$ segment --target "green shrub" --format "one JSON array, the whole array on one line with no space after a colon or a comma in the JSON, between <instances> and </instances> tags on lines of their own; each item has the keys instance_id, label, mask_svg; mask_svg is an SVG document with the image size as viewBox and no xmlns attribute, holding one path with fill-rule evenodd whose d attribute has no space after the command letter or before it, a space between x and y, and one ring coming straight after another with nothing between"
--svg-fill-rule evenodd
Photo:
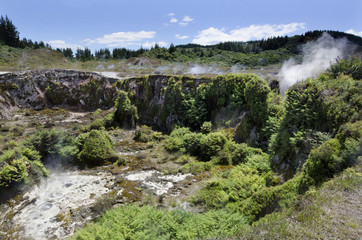
<instances>
[{"instance_id":1,"label":"green shrub","mask_svg":"<svg viewBox=\"0 0 362 240\"><path fill-rule=\"evenodd\" d=\"M267 100L270 89L267 82L265 80L256 77L248 81L245 88L245 98L248 108L250 109L251 115L256 125L262 127L267 119Z\"/></svg>"},{"instance_id":2,"label":"green shrub","mask_svg":"<svg viewBox=\"0 0 362 240\"><path fill-rule=\"evenodd\" d=\"M23 143L24 146L35 150L39 152L42 158L42 159L49 155L53 155L56 154L60 156L60 151L61 153L63 147L75 147L74 138L68 134L64 131L59 131L53 129L49 130L41 130L32 135L27 139Z\"/></svg>"},{"instance_id":3,"label":"green shrub","mask_svg":"<svg viewBox=\"0 0 362 240\"><path fill-rule=\"evenodd\" d=\"M339 157L340 149L341 151L341 146L340 142L336 139L330 139L317 148L312 150L304 166L303 173L303 177L301 183L301 188L304 189L308 188L309 186L322 183L326 179L332 177L336 173L341 170L342 159Z\"/></svg>"},{"instance_id":4,"label":"green shrub","mask_svg":"<svg viewBox=\"0 0 362 240\"><path fill-rule=\"evenodd\" d=\"M48 174L42 163L40 161L40 155L37 151L27 148L17 148L19 147L5 151L0 157L0 187L8 187L12 184L21 182L25 183L29 183L29 181L37 180L40 176L45 176Z\"/></svg>"},{"instance_id":5,"label":"green shrub","mask_svg":"<svg viewBox=\"0 0 362 240\"><path fill-rule=\"evenodd\" d=\"M186 127L176 127L171 133L169 137L167 138L166 139L164 145L166 149L167 150L172 152L177 151L181 150L180 149L185 147L184 139L184 135L188 133L191 133L190 129Z\"/></svg>"},{"instance_id":6,"label":"green shrub","mask_svg":"<svg viewBox=\"0 0 362 240\"><path fill-rule=\"evenodd\" d=\"M162 140L163 138L163 136L161 132L153 131L151 128L144 125L143 125L135 131L135 135L134 139L135 141L144 142L146 143L151 141L155 141L157 142Z\"/></svg>"},{"instance_id":7,"label":"green shrub","mask_svg":"<svg viewBox=\"0 0 362 240\"><path fill-rule=\"evenodd\" d=\"M104 128L104 123L102 119L97 119L93 121L89 127L90 130L100 130Z\"/></svg>"},{"instance_id":8,"label":"green shrub","mask_svg":"<svg viewBox=\"0 0 362 240\"><path fill-rule=\"evenodd\" d=\"M77 141L80 147L80 152L78 153L78 157L80 161L91 166L103 164L107 161L115 161L119 158L115 154L113 150L113 145L112 141L106 132L102 130L93 130L88 133L82 134L78 137Z\"/></svg>"},{"instance_id":9,"label":"green shrub","mask_svg":"<svg viewBox=\"0 0 362 240\"><path fill-rule=\"evenodd\" d=\"M114 125L127 128L134 128L136 127L136 123L138 119L138 115L136 106L132 105L127 93L121 90L119 93L117 100L116 98L115 107L116 109L114 113L113 120L113 125Z\"/></svg>"},{"instance_id":10,"label":"green shrub","mask_svg":"<svg viewBox=\"0 0 362 240\"><path fill-rule=\"evenodd\" d=\"M212 128L212 123L210 122L204 122L201 127L201 129L200 129L203 134L207 134L211 132Z\"/></svg>"},{"instance_id":11,"label":"green shrub","mask_svg":"<svg viewBox=\"0 0 362 240\"><path fill-rule=\"evenodd\" d=\"M193 201L197 203L201 204L209 208L222 208L226 206L232 210L237 211L238 206L240 202L248 198L255 192L266 186L265 180L259 173L255 168L250 167L243 165L238 165L229 171L221 177L219 177L208 182L207 185L202 188L199 194L197 194Z\"/></svg>"},{"instance_id":12,"label":"green shrub","mask_svg":"<svg viewBox=\"0 0 362 240\"><path fill-rule=\"evenodd\" d=\"M333 78L337 78L340 74L351 75L354 79L358 80L362 79L362 61L360 57L356 56L352 56L344 59L338 59L336 63L331 65L328 69L327 72L328 75Z\"/></svg>"},{"instance_id":13,"label":"green shrub","mask_svg":"<svg viewBox=\"0 0 362 240\"><path fill-rule=\"evenodd\" d=\"M199 145L200 143L200 152L196 155L203 161L208 161L210 160L212 156L214 156L219 153L222 149L227 140L224 134L220 132L214 132L203 136L200 140Z\"/></svg>"},{"instance_id":14,"label":"green shrub","mask_svg":"<svg viewBox=\"0 0 362 240\"><path fill-rule=\"evenodd\" d=\"M224 210L211 211L201 214L192 213L180 210L174 211L165 211L152 207L147 206L139 207L136 205L127 205L108 211L95 223L91 224L85 228L78 231L73 238L78 240L87 239L161 239L202 239L225 238L234 236L248 226L245 218L239 214L234 213L230 213Z\"/></svg>"}]
</instances>

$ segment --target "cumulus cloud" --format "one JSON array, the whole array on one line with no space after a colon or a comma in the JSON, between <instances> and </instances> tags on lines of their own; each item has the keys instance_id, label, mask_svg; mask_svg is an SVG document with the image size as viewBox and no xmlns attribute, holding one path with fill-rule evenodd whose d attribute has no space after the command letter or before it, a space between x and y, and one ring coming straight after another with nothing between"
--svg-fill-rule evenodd
<instances>
[{"instance_id":1,"label":"cumulus cloud","mask_svg":"<svg viewBox=\"0 0 362 240\"><path fill-rule=\"evenodd\" d=\"M179 23L180 26L186 26L190 23L194 21L194 19L189 16L185 15L187 16L184 16L182 21L180 22Z\"/></svg>"},{"instance_id":2,"label":"cumulus cloud","mask_svg":"<svg viewBox=\"0 0 362 240\"><path fill-rule=\"evenodd\" d=\"M170 23L177 23L178 22L177 18L173 17L170 19Z\"/></svg>"},{"instance_id":3,"label":"cumulus cloud","mask_svg":"<svg viewBox=\"0 0 362 240\"><path fill-rule=\"evenodd\" d=\"M272 25L268 24L262 25L251 25L247 27L242 28L238 28L227 32L224 28L220 29L212 27L202 30L196 37L192 42L193 43L204 45L210 45L215 44L220 42L235 41L246 41L265 38L276 36L282 36L305 28L305 23L296 23L295 22L288 24Z\"/></svg>"},{"instance_id":4,"label":"cumulus cloud","mask_svg":"<svg viewBox=\"0 0 362 240\"><path fill-rule=\"evenodd\" d=\"M176 14L174 13L170 13L166 15L170 16L174 16Z\"/></svg>"},{"instance_id":5,"label":"cumulus cloud","mask_svg":"<svg viewBox=\"0 0 362 240\"><path fill-rule=\"evenodd\" d=\"M90 45L93 44L104 44L110 47L124 46L133 45L139 44L142 40L146 39L150 39L155 37L156 33L155 31L141 31L137 32L118 32L104 35L104 36L99 38L93 39L86 39L81 42L83 42Z\"/></svg>"},{"instance_id":6,"label":"cumulus cloud","mask_svg":"<svg viewBox=\"0 0 362 240\"><path fill-rule=\"evenodd\" d=\"M351 30L348 30L345 32L351 34L362 37L362 31L358 32L353 29L349 29Z\"/></svg>"},{"instance_id":7,"label":"cumulus cloud","mask_svg":"<svg viewBox=\"0 0 362 240\"><path fill-rule=\"evenodd\" d=\"M63 40L52 40L47 42L45 43L47 43L53 47L54 48L61 48L59 49L66 48L76 49L79 48L84 48L84 47L80 45L67 43Z\"/></svg>"},{"instance_id":8,"label":"cumulus cloud","mask_svg":"<svg viewBox=\"0 0 362 240\"><path fill-rule=\"evenodd\" d=\"M157 44L159 44L157 45L161 47L165 47L169 44L168 43L164 41L154 42L150 42L148 41L144 43L143 42L142 47L146 48L150 48L156 45Z\"/></svg>"},{"instance_id":9,"label":"cumulus cloud","mask_svg":"<svg viewBox=\"0 0 362 240\"><path fill-rule=\"evenodd\" d=\"M182 21L185 22L192 22L194 19L186 15L186 17L185 15Z\"/></svg>"},{"instance_id":10,"label":"cumulus cloud","mask_svg":"<svg viewBox=\"0 0 362 240\"><path fill-rule=\"evenodd\" d=\"M184 35L175 34L175 37L178 39L183 40L188 38L190 36Z\"/></svg>"}]
</instances>

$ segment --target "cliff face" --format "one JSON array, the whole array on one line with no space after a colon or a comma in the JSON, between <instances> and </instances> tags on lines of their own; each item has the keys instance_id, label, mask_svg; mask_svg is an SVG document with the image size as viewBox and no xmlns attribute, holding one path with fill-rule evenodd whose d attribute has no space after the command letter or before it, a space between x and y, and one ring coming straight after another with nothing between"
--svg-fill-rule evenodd
<instances>
[{"instance_id":1,"label":"cliff face","mask_svg":"<svg viewBox=\"0 0 362 240\"><path fill-rule=\"evenodd\" d=\"M139 78L131 78L118 82L117 86L129 93L131 100L136 106L138 110L139 120L141 124L153 125L164 131L170 131L175 124L180 125L185 125L185 111L183 104L185 100L195 96L197 88L201 83L211 81L208 79L195 79L190 77L180 76L153 75Z\"/></svg>"},{"instance_id":2,"label":"cliff face","mask_svg":"<svg viewBox=\"0 0 362 240\"><path fill-rule=\"evenodd\" d=\"M67 109L79 110L83 111L88 110L94 110L98 108L111 108L117 95L117 89L115 86L116 79L108 78L95 73L70 70L37 70L35 71L30 71L4 74L0 75L0 118L7 118L11 117L12 112L18 108L28 108L39 109L55 107L61 107Z\"/></svg>"}]
</instances>

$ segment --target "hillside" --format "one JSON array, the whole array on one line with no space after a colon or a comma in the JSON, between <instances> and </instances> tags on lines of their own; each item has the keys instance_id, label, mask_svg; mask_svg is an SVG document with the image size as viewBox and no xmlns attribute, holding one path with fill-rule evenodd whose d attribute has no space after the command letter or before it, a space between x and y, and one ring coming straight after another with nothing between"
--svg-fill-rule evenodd
<instances>
[{"instance_id":1,"label":"hillside","mask_svg":"<svg viewBox=\"0 0 362 240\"><path fill-rule=\"evenodd\" d=\"M2 113L9 110L0 122L0 161L1 211L4 217L0 221L0 236L4 238L20 239L27 236L42 239L71 237L75 239L114 239L121 236L126 239L182 239L239 238L246 239L261 238L306 239L339 237L356 238L361 234L358 227L361 223L360 195L361 181L361 129L362 63L360 57L350 56L337 62L316 77L305 80L290 87L282 98L278 85L253 73L227 74L215 76L151 75L121 79L108 78L96 73L71 70L36 70L0 75L0 100Z\"/></svg>"},{"instance_id":2,"label":"hillside","mask_svg":"<svg viewBox=\"0 0 362 240\"><path fill-rule=\"evenodd\" d=\"M174 46L173 44L168 48L160 47L156 45L150 49L144 49L132 50L115 48L112 52L108 49L95 50L94 56L89 49L79 49L74 53L70 48L53 50L48 47L38 47L14 48L0 43L0 71L8 71L57 68L82 70L89 71L113 71L120 72L126 76L131 76L149 74L178 74L193 73L193 71L188 69L193 64L199 64L211 70L204 70L201 72L216 74L220 73L240 71L244 69L260 67L264 67L272 65L279 65L293 56L297 61L301 61L303 55L302 46L309 42L315 42L323 33L327 33L334 39L347 39L352 45L350 47L355 49L355 53L361 54L362 44L362 38L357 36L341 32L331 31L313 31L300 35L270 38L257 41L243 42L228 42L207 46L192 44ZM212 68L217 66L218 69L213 70Z\"/></svg>"}]
</instances>

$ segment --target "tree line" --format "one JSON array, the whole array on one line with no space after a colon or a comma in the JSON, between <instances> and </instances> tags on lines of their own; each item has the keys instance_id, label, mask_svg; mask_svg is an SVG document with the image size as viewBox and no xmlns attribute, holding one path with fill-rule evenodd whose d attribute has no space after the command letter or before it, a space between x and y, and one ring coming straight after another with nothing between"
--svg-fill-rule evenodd
<instances>
[{"instance_id":1,"label":"tree line","mask_svg":"<svg viewBox=\"0 0 362 240\"><path fill-rule=\"evenodd\" d=\"M42 41L39 42L35 41L34 42L30 39L24 38L20 40L20 34L16 27L8 17L8 16L3 17L2 15L0 18L0 43L3 44L13 47L20 48L25 48L27 47L36 49L39 48L43 48L45 47L50 48L50 44L46 44Z\"/></svg>"},{"instance_id":2,"label":"tree line","mask_svg":"<svg viewBox=\"0 0 362 240\"><path fill-rule=\"evenodd\" d=\"M70 48L55 49L63 54L66 58L79 60L83 61L109 59L126 59L143 56L154 58L169 60L195 58L211 57L218 54L222 51L234 52L246 54L258 54L266 51L273 50L284 49L291 54L300 54L300 45L309 41L318 39L324 32L326 32L335 38L340 38L345 37L353 43L362 46L362 38L354 35L336 31L321 31L310 31L303 34L290 37L286 36L280 36L254 41L241 42L236 41L232 42L223 42L213 45L205 46L193 43L182 45L176 45L172 44L167 48L161 47L157 44L148 49L141 48L137 50L122 48L115 48L111 50L107 48L96 50L93 55L89 48L78 48L75 52ZM16 27L8 17L0 16L0 44L4 44L12 47L23 48L51 48L50 44L46 44L42 41L38 42L30 39L24 38L20 40L20 34Z\"/></svg>"}]
</instances>

